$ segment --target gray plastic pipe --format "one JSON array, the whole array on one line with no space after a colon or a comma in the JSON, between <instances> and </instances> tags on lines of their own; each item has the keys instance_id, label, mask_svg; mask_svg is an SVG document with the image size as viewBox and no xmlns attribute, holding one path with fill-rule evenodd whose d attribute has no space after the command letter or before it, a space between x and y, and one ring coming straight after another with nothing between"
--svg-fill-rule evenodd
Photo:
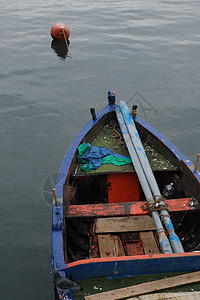
<instances>
[{"instance_id":1,"label":"gray plastic pipe","mask_svg":"<svg viewBox=\"0 0 200 300\"><path fill-rule=\"evenodd\" d=\"M120 104L125 124L126 123L128 131L134 147L136 153L139 160L144 173L145 173L146 177L148 183L152 193L155 198L155 200L159 200L161 196L161 194L155 178L150 165L144 149L137 130L132 117L130 113L129 109L125 102L121 101ZM181 243L179 238L178 237L175 233L174 228L169 215L167 211L165 210L161 210L160 214L163 222L169 234L169 239L174 252L177 253L182 253L185 251L184 250ZM164 205L164 201L160 201L160 205Z\"/></svg>"},{"instance_id":2,"label":"gray plastic pipe","mask_svg":"<svg viewBox=\"0 0 200 300\"><path fill-rule=\"evenodd\" d=\"M120 110L117 110L117 115L119 124L130 155L131 158L139 180L145 195L147 202L151 200L153 197L148 183L137 155L128 131L128 129L124 121L123 115L122 114ZM172 253L172 250L169 242L166 236L165 231L161 222L158 212L152 212L152 217L158 233L159 238L159 242L161 246L163 253Z\"/></svg>"}]
</instances>

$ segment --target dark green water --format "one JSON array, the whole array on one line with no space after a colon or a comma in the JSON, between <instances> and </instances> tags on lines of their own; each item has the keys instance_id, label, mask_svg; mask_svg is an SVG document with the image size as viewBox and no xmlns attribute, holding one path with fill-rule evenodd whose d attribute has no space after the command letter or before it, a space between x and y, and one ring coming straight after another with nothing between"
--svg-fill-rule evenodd
<instances>
[{"instance_id":1,"label":"dark green water","mask_svg":"<svg viewBox=\"0 0 200 300\"><path fill-rule=\"evenodd\" d=\"M199 48L200 44L200 21L199 14L200 4L198 0L184 1L171 0L167 1L156 0L116 1L71 1L13 0L1 1L0 18L1 25L0 54L0 111L1 125L0 129L1 203L0 233L1 237L0 284L0 299L54 299L54 295L50 270L50 262L51 208L42 196L43 184L47 177L57 173L65 152L75 136L90 117L89 110L94 104L76 72L70 58L65 59L58 56L51 46L50 30L55 22L65 22L71 29L70 50L76 65L101 108L106 104L107 90L114 89L117 93L117 100L130 100L129 105L139 103L139 115L162 132L188 157L194 161L200 149L200 78L199 74L200 66Z\"/></svg>"}]
</instances>

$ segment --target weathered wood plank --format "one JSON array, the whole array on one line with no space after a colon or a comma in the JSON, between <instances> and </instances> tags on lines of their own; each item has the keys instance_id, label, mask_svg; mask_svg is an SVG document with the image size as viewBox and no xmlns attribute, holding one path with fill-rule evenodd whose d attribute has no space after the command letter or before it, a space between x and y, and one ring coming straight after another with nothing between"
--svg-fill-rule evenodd
<instances>
[{"instance_id":1,"label":"weathered wood plank","mask_svg":"<svg viewBox=\"0 0 200 300\"><path fill-rule=\"evenodd\" d=\"M141 232L139 233L141 241L142 241L142 245L144 250L144 253L149 255L150 254L159 254L160 252L158 248L157 243L156 243L154 235L152 231L147 231L149 232Z\"/></svg>"},{"instance_id":2,"label":"weathered wood plank","mask_svg":"<svg viewBox=\"0 0 200 300\"><path fill-rule=\"evenodd\" d=\"M167 289L172 287L179 286L196 282L200 282L200 271L195 272L163 279L149 282L128 287L110 291L97 294L88 296L85 297L85 300L117 300L135 296L140 295L146 294L164 289Z\"/></svg>"},{"instance_id":3,"label":"weathered wood plank","mask_svg":"<svg viewBox=\"0 0 200 300\"><path fill-rule=\"evenodd\" d=\"M120 232L141 231L156 230L156 228L153 219L149 216L127 216L129 217L99 218L97 219L96 228L96 233L111 233Z\"/></svg>"},{"instance_id":4,"label":"weathered wood plank","mask_svg":"<svg viewBox=\"0 0 200 300\"><path fill-rule=\"evenodd\" d=\"M115 256L116 257L121 256L125 256L125 253L123 247L122 242L119 236L115 235L98 235L99 249L100 253L100 257L111 257Z\"/></svg>"},{"instance_id":5,"label":"weathered wood plank","mask_svg":"<svg viewBox=\"0 0 200 300\"><path fill-rule=\"evenodd\" d=\"M160 293L145 295L137 297L129 298L127 300L162 300L166 299L167 300L199 300L200 298L200 292L196 292L192 291L194 292L185 292L167 293Z\"/></svg>"},{"instance_id":6,"label":"weathered wood plank","mask_svg":"<svg viewBox=\"0 0 200 300\"><path fill-rule=\"evenodd\" d=\"M113 203L97 204L75 205L70 205L66 210L64 215L68 218L79 217L92 217L99 216L103 217L112 216L138 215L147 215L147 211L143 210L146 206L145 202L139 201L140 202L126 203ZM193 211L200 210L200 205L195 207L190 205L191 198L184 198L182 199L172 199L164 201L167 206L169 211L187 211L185 210Z\"/></svg>"}]
</instances>

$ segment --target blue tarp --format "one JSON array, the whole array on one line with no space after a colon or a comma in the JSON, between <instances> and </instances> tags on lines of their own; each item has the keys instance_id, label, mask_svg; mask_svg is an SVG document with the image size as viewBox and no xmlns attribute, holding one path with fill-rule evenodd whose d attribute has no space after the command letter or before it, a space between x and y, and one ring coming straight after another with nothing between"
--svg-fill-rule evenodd
<instances>
[{"instance_id":1,"label":"blue tarp","mask_svg":"<svg viewBox=\"0 0 200 300\"><path fill-rule=\"evenodd\" d=\"M102 147L91 146L89 143L83 143L78 147L78 151L79 155L78 156L78 161L82 163L86 163L80 168L83 170L88 172L89 171L96 169L102 165L103 164L112 164L118 166L131 163L131 161L130 157L129 157L114 153L110 150L106 148Z\"/></svg>"}]
</instances>

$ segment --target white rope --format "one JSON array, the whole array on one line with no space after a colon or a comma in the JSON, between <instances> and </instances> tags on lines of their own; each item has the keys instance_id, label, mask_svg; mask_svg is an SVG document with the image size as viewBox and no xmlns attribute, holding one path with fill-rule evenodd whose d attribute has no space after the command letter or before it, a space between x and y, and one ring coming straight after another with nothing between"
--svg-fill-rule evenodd
<instances>
[{"instance_id":1,"label":"white rope","mask_svg":"<svg viewBox=\"0 0 200 300\"><path fill-rule=\"evenodd\" d=\"M64 29L62 29L66 45L69 56L70 57L74 67L82 82L84 86L88 92L92 100L98 109L99 111L100 109L100 108L97 103L95 99L87 85L81 74L74 61L70 52L69 47L67 41L67 40Z\"/></svg>"}]
</instances>

